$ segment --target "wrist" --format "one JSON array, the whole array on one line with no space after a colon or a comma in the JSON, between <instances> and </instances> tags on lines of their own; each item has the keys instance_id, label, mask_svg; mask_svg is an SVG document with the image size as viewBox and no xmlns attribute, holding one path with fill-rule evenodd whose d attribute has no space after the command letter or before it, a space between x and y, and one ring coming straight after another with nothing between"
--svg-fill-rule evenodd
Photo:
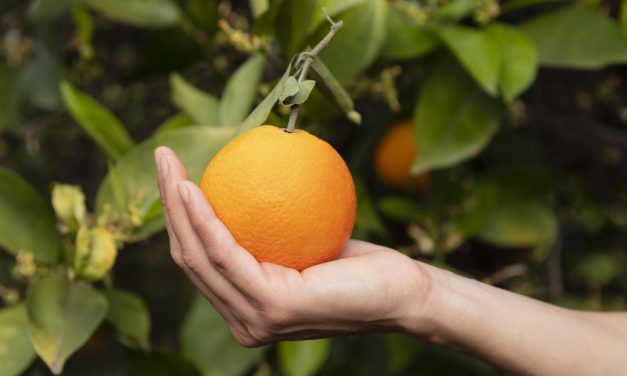
<instances>
[{"instance_id":1,"label":"wrist","mask_svg":"<svg viewBox=\"0 0 627 376\"><path fill-rule=\"evenodd\" d=\"M414 295L408 298L403 318L400 322L401 330L409 335L427 340L434 343L455 347L460 346L460 338L456 338L457 326L461 325L464 317L481 315L471 297L464 292L476 290L478 282L414 260L416 273L415 283L419 286L414 291Z\"/></svg>"}]
</instances>

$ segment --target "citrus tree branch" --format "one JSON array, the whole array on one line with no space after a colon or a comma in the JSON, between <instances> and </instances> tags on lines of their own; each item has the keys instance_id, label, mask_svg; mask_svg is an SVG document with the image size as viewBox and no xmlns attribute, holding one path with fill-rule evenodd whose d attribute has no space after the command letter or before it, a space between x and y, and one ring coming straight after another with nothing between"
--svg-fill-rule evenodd
<instances>
[{"instance_id":1,"label":"citrus tree branch","mask_svg":"<svg viewBox=\"0 0 627 376\"><path fill-rule=\"evenodd\" d=\"M343 28L343 21L335 22L328 14L324 8L321 9L330 25L330 30L324 38L311 50L303 53L303 60L299 75L297 80L300 85L306 78L311 65L323 49L327 47L336 34ZM294 132L299 111L299 105L292 105L291 108L287 128L284 130L289 133Z\"/></svg>"}]
</instances>

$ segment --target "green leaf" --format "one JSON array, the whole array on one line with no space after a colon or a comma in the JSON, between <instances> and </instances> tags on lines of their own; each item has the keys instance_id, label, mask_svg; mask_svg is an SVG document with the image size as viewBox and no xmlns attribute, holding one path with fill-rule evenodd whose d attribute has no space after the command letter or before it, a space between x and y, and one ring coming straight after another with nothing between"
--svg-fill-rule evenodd
<instances>
[{"instance_id":1,"label":"green leaf","mask_svg":"<svg viewBox=\"0 0 627 376\"><path fill-rule=\"evenodd\" d=\"M483 182L474 186L466 195L462 200L461 205L461 212L452 219L458 230L466 237L472 236L481 231L485 226L490 217L496 209L499 191L495 185L488 182Z\"/></svg>"},{"instance_id":2,"label":"green leaf","mask_svg":"<svg viewBox=\"0 0 627 376\"><path fill-rule=\"evenodd\" d=\"M604 15L597 10L586 7L569 7L542 14L522 25L522 29L534 42L539 50L540 62L543 66L583 69L598 69L609 65L627 62L627 38L621 30L618 23Z\"/></svg>"},{"instance_id":3,"label":"green leaf","mask_svg":"<svg viewBox=\"0 0 627 376\"><path fill-rule=\"evenodd\" d=\"M104 296L89 285L81 282L72 282L61 276L51 276L42 278L31 283L27 292L26 303L28 314L28 333L31 341L37 353L48 366L53 373L58 375L62 372L65 361L88 340L91 335L104 319L107 311L107 302Z\"/></svg>"},{"instance_id":4,"label":"green leaf","mask_svg":"<svg viewBox=\"0 0 627 376\"><path fill-rule=\"evenodd\" d=\"M274 33L276 20L282 8L283 2L285 0L274 0L270 5L262 14L254 16L255 18L252 30L255 35L270 35Z\"/></svg>"},{"instance_id":5,"label":"green leaf","mask_svg":"<svg viewBox=\"0 0 627 376\"><path fill-rule=\"evenodd\" d=\"M53 263L59 260L61 247L60 238L56 228L56 222L52 209L36 191L24 180L13 172L0 168L0 245L10 253L27 252L32 253L37 261L45 263Z\"/></svg>"},{"instance_id":6,"label":"green leaf","mask_svg":"<svg viewBox=\"0 0 627 376\"><path fill-rule=\"evenodd\" d=\"M82 45L86 46L90 46L92 42L94 30L94 21L90 13L82 6L77 5L73 9L73 19L76 26L77 33L79 38Z\"/></svg>"},{"instance_id":7,"label":"green leaf","mask_svg":"<svg viewBox=\"0 0 627 376\"><path fill-rule=\"evenodd\" d=\"M389 197L385 197L379 201L379 206L381 210L386 216L399 221L413 221L422 216L421 214L425 213L425 209L421 207L418 203L405 197L397 196L393 196Z\"/></svg>"},{"instance_id":8,"label":"green leaf","mask_svg":"<svg viewBox=\"0 0 627 376\"><path fill-rule=\"evenodd\" d=\"M557 222L554 213L548 205L542 201L537 199L521 200L515 200L500 199L498 203L482 228L478 232L478 236L487 241L500 246L512 246L516 247L534 246L549 247L554 241L557 230Z\"/></svg>"},{"instance_id":9,"label":"green leaf","mask_svg":"<svg viewBox=\"0 0 627 376\"><path fill-rule=\"evenodd\" d=\"M289 76L289 67L271 91L253 111L249 115L242 123L238 129L236 135L240 135L261 125L265 122L273 108L279 99L282 93Z\"/></svg>"},{"instance_id":10,"label":"green leaf","mask_svg":"<svg viewBox=\"0 0 627 376\"><path fill-rule=\"evenodd\" d=\"M133 370L133 375L136 376L201 376L200 371L178 354L159 351L146 352L132 349L129 353L129 362Z\"/></svg>"},{"instance_id":11,"label":"green leaf","mask_svg":"<svg viewBox=\"0 0 627 376\"><path fill-rule=\"evenodd\" d=\"M262 348L250 349L242 347L233 337L228 327L218 312L201 295L197 295L186 318L183 323L181 334L181 351L183 356L194 364L207 376L213 375L234 376L243 374L261 359L262 353Z\"/></svg>"},{"instance_id":12,"label":"green leaf","mask_svg":"<svg viewBox=\"0 0 627 376\"><path fill-rule=\"evenodd\" d=\"M18 101L19 97L18 72L4 64L0 64L0 90L3 94L0 98L0 131L5 130L15 130L19 125Z\"/></svg>"},{"instance_id":13,"label":"green leaf","mask_svg":"<svg viewBox=\"0 0 627 376\"><path fill-rule=\"evenodd\" d=\"M139 208L144 215L151 211L155 222L144 222L141 227L135 230L136 241L164 228L162 217L154 215L154 203L160 200L156 182L157 176L154 161L154 149L161 145L170 147L177 153L186 167L189 177L193 181L198 181L202 172L214 154L224 146L230 139L235 131L233 128L197 127L188 127L158 134L150 138L133 148L115 164L115 170L126 197L130 200L141 196L143 200L139 203ZM114 212L123 213L127 210L125 203L117 204L115 199L111 173L101 182L96 199L96 208L97 214L102 213L105 204L110 204Z\"/></svg>"},{"instance_id":14,"label":"green leaf","mask_svg":"<svg viewBox=\"0 0 627 376\"><path fill-rule=\"evenodd\" d=\"M190 117L184 113L179 113L172 116L167 119L160 125L157 128L154 132L155 135L173 130L188 127L194 125L194 121Z\"/></svg>"},{"instance_id":15,"label":"green leaf","mask_svg":"<svg viewBox=\"0 0 627 376\"><path fill-rule=\"evenodd\" d=\"M412 174L418 174L428 170L452 166L479 153L488 143L498 129L499 123L499 109L495 101L487 96L455 65L443 63L439 65L428 77L421 90L414 116L414 133L419 153L412 167Z\"/></svg>"},{"instance_id":16,"label":"green leaf","mask_svg":"<svg viewBox=\"0 0 627 376\"><path fill-rule=\"evenodd\" d=\"M371 0L352 7L337 17L336 21L340 20L344 21L344 26L327 47L321 52L320 57L342 85L349 83L354 76L362 72L371 65L378 56L386 39L387 22L387 14L389 6L385 0ZM328 33L329 28L328 24L321 24L310 40L315 43Z\"/></svg>"},{"instance_id":17,"label":"green leaf","mask_svg":"<svg viewBox=\"0 0 627 376\"><path fill-rule=\"evenodd\" d=\"M361 116L354 108L354 102L343 86L339 82L320 59L315 59L310 68L310 73L316 81L316 86L321 93L334 104L355 124L361 124Z\"/></svg>"},{"instance_id":18,"label":"green leaf","mask_svg":"<svg viewBox=\"0 0 627 376\"><path fill-rule=\"evenodd\" d=\"M312 24L314 29L323 23L327 23L326 17L324 15L320 10L324 7L330 17L334 17L343 12L351 8L366 2L370 0L318 0L315 8L316 10L313 15L313 19Z\"/></svg>"},{"instance_id":19,"label":"green leaf","mask_svg":"<svg viewBox=\"0 0 627 376\"><path fill-rule=\"evenodd\" d=\"M422 27L416 24L406 15L395 7L391 7L388 13L388 19L387 24L388 26L387 37L382 50L382 57L395 60L412 59L426 54L438 46L439 42L438 38L432 33L426 30Z\"/></svg>"},{"instance_id":20,"label":"green leaf","mask_svg":"<svg viewBox=\"0 0 627 376\"><path fill-rule=\"evenodd\" d=\"M182 18L181 12L175 2L170 0L78 0L80 1L110 20L134 26L143 27L167 27L174 26L181 22Z\"/></svg>"},{"instance_id":21,"label":"green leaf","mask_svg":"<svg viewBox=\"0 0 627 376\"><path fill-rule=\"evenodd\" d=\"M500 75L502 62L499 46L492 36L484 30L475 29L467 27L451 25L446 25L438 28L437 33L442 40L453 53L462 65L479 85L489 94L493 96L497 94L497 87Z\"/></svg>"},{"instance_id":22,"label":"green leaf","mask_svg":"<svg viewBox=\"0 0 627 376\"><path fill-rule=\"evenodd\" d=\"M219 106L219 120L218 124L222 126L238 126L249 114L255 98L265 63L265 59L261 54L257 54L252 57L235 71L227 83Z\"/></svg>"},{"instance_id":23,"label":"green leaf","mask_svg":"<svg viewBox=\"0 0 627 376\"><path fill-rule=\"evenodd\" d=\"M493 23L485 29L492 36L499 46L501 52L503 64L500 74L499 83L499 89L502 95L507 102L511 102L532 84L535 78L538 67L538 52L532 41L523 33L516 28L503 24L497 23Z\"/></svg>"},{"instance_id":24,"label":"green leaf","mask_svg":"<svg viewBox=\"0 0 627 376\"><path fill-rule=\"evenodd\" d=\"M413 338L403 334L389 334L385 336L388 351L389 367L394 373L398 373L408 366L422 348L421 342Z\"/></svg>"},{"instance_id":25,"label":"green leaf","mask_svg":"<svg viewBox=\"0 0 627 376\"><path fill-rule=\"evenodd\" d=\"M138 347L146 351L150 346L149 340L150 326L151 326L150 315L146 306L142 299L138 296L132 293L121 290L109 290L106 294L109 301L109 308L106 320L117 330L119 341L130 347Z\"/></svg>"},{"instance_id":26,"label":"green leaf","mask_svg":"<svg viewBox=\"0 0 627 376\"><path fill-rule=\"evenodd\" d=\"M186 3L186 12L190 19L198 29L204 31L208 37L212 36L218 28L218 20L220 16L218 13L218 0L188 0Z\"/></svg>"},{"instance_id":27,"label":"green leaf","mask_svg":"<svg viewBox=\"0 0 627 376\"><path fill-rule=\"evenodd\" d=\"M598 252L586 257L573 268L572 272L573 276L586 281L588 285L594 288L601 288L609 283L615 278L620 275L622 265L624 265L624 256L619 253L598 253Z\"/></svg>"},{"instance_id":28,"label":"green leaf","mask_svg":"<svg viewBox=\"0 0 627 376\"><path fill-rule=\"evenodd\" d=\"M281 8L276 19L278 22L275 27L276 33L276 37L286 56L292 56L300 50L303 43L310 30L313 14L316 10L316 0L283 0Z\"/></svg>"},{"instance_id":29,"label":"green leaf","mask_svg":"<svg viewBox=\"0 0 627 376\"><path fill-rule=\"evenodd\" d=\"M249 0L249 4L254 18L257 18L269 9L269 0Z\"/></svg>"},{"instance_id":30,"label":"green leaf","mask_svg":"<svg viewBox=\"0 0 627 376\"><path fill-rule=\"evenodd\" d=\"M355 229L360 235L353 234L354 237L359 237L364 238L371 233L383 237L387 235L387 231L381 220L364 181L360 176L353 174L357 201L357 208Z\"/></svg>"},{"instance_id":31,"label":"green leaf","mask_svg":"<svg viewBox=\"0 0 627 376\"><path fill-rule=\"evenodd\" d=\"M281 93L279 97L279 103L288 105L290 103L285 103L286 100L296 95L299 89L299 85L297 79L293 76L289 76L286 80L283 86Z\"/></svg>"},{"instance_id":32,"label":"green leaf","mask_svg":"<svg viewBox=\"0 0 627 376\"><path fill-rule=\"evenodd\" d=\"M36 355L34 350L30 342L27 332L27 315L25 306L22 304L14 306L0 309L0 375L9 376L16 376L22 374L34 359Z\"/></svg>"},{"instance_id":33,"label":"green leaf","mask_svg":"<svg viewBox=\"0 0 627 376\"><path fill-rule=\"evenodd\" d=\"M304 103L309 97L314 87L315 87L316 81L312 80L305 80L299 84L293 76L289 76L284 86L284 90L279 99L279 103L283 105L298 105Z\"/></svg>"},{"instance_id":34,"label":"green leaf","mask_svg":"<svg viewBox=\"0 0 627 376\"><path fill-rule=\"evenodd\" d=\"M33 57L28 64L20 72L20 93L27 98L32 105L45 110L56 110L60 104L59 84L62 78L62 69L58 58L48 46L43 41L43 34L48 31L47 27L41 28L38 34L39 38L33 43Z\"/></svg>"},{"instance_id":35,"label":"green leaf","mask_svg":"<svg viewBox=\"0 0 627 376\"><path fill-rule=\"evenodd\" d=\"M174 104L193 119L197 123L203 125L221 125L219 122L219 102L216 97L197 88L186 81L183 77L174 72L170 77L171 91L171 99Z\"/></svg>"},{"instance_id":36,"label":"green leaf","mask_svg":"<svg viewBox=\"0 0 627 376\"><path fill-rule=\"evenodd\" d=\"M287 376L310 376L316 374L319 369L324 365L330 353L331 347L331 339L319 339L314 340L291 342L280 342L278 345L278 356L279 364L283 373Z\"/></svg>"},{"instance_id":37,"label":"green leaf","mask_svg":"<svg viewBox=\"0 0 627 376\"><path fill-rule=\"evenodd\" d=\"M76 89L68 81L63 81L60 86L63 100L67 109L74 119L93 140L114 160L119 158L133 146L133 142L130 137L127 131L122 124L110 111L90 97Z\"/></svg>"},{"instance_id":38,"label":"green leaf","mask_svg":"<svg viewBox=\"0 0 627 376\"><path fill-rule=\"evenodd\" d=\"M627 36L627 0L622 0L621 8L620 13L620 18L623 31L625 36Z\"/></svg>"},{"instance_id":39,"label":"green leaf","mask_svg":"<svg viewBox=\"0 0 627 376\"><path fill-rule=\"evenodd\" d=\"M28 10L28 18L35 23L40 23L52 21L62 15L65 10L68 9L73 0L34 0L31 4Z\"/></svg>"},{"instance_id":40,"label":"green leaf","mask_svg":"<svg viewBox=\"0 0 627 376\"><path fill-rule=\"evenodd\" d=\"M457 21L467 16L479 5L479 1L475 0L452 0L441 5L437 10L437 14L438 18L444 18Z\"/></svg>"}]
</instances>

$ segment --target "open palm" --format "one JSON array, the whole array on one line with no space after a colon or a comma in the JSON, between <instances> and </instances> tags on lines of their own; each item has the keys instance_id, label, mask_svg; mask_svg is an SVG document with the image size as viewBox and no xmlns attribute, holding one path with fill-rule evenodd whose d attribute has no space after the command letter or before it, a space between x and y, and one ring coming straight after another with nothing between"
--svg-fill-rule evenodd
<instances>
[{"instance_id":1,"label":"open palm","mask_svg":"<svg viewBox=\"0 0 627 376\"><path fill-rule=\"evenodd\" d=\"M234 336L243 346L256 346L280 340L324 337L338 333L369 330L393 330L401 326L403 320L414 320L421 315L420 309L428 295L430 284L426 266L416 262L392 249L356 240L349 241L336 260L311 267L301 272L272 263L258 263L253 256L238 244L223 223L218 219L198 187L187 180L185 169L175 154L169 148L160 147L155 152L159 176L159 184L172 257L227 322Z\"/></svg>"}]
</instances>

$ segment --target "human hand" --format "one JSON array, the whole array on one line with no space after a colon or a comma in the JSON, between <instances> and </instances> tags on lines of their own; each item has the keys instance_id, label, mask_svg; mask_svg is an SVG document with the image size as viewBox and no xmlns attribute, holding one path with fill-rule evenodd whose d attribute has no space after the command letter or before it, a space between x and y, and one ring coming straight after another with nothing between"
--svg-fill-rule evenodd
<instances>
[{"instance_id":1,"label":"human hand","mask_svg":"<svg viewBox=\"0 0 627 376\"><path fill-rule=\"evenodd\" d=\"M155 151L159 185L172 257L225 320L240 344L251 347L281 340L291 340L324 337L341 333L364 331L392 331L415 326L425 315L425 304L431 289L431 280L427 268L395 250L361 241L350 240L336 260L311 267L301 272L272 263L258 263L252 255L238 244L225 226L216 216L200 189L188 180L185 169L173 151L163 146Z\"/></svg>"}]
</instances>

